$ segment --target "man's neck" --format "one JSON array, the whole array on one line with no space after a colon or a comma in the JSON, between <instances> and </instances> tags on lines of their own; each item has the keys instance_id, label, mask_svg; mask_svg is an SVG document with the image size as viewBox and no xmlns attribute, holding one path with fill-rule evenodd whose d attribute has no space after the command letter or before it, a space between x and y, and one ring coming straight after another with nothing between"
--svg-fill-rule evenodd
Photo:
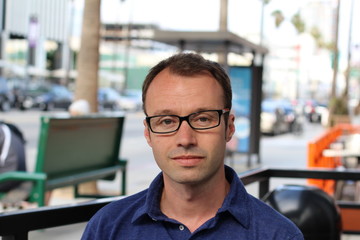
<instances>
[{"instance_id":1,"label":"man's neck","mask_svg":"<svg viewBox=\"0 0 360 240\"><path fill-rule=\"evenodd\" d=\"M215 179L204 184L192 185L168 183L165 180L165 186L162 195L160 206L163 213L170 218L173 218L187 226L190 231L193 232L208 220L215 216L218 210L222 205L225 198L230 189L230 185L224 177L219 180Z\"/></svg>"}]
</instances>

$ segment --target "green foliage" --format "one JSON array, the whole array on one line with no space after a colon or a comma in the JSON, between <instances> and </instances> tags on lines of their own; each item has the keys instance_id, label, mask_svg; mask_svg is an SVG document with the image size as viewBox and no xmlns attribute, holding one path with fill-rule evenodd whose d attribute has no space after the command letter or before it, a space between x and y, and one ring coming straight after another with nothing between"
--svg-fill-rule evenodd
<instances>
[{"instance_id":1,"label":"green foliage","mask_svg":"<svg viewBox=\"0 0 360 240\"><path fill-rule=\"evenodd\" d=\"M315 39L318 46L320 46L321 45L323 41L323 37L319 29L317 28L319 27L313 26L310 32L310 33L314 39Z\"/></svg>"},{"instance_id":2,"label":"green foliage","mask_svg":"<svg viewBox=\"0 0 360 240\"><path fill-rule=\"evenodd\" d=\"M291 19L291 22L296 29L298 33L299 34L305 32L305 23L303 19L301 18L300 13L296 13ZM272 12L271 16L275 18L275 23L276 27L278 27L284 22L285 18L281 10L276 10Z\"/></svg>"},{"instance_id":3,"label":"green foliage","mask_svg":"<svg viewBox=\"0 0 360 240\"><path fill-rule=\"evenodd\" d=\"M291 19L292 24L293 24L296 29L299 35L300 34L302 33L305 32L305 23L303 19L301 17L299 12L295 14Z\"/></svg>"},{"instance_id":4,"label":"green foliage","mask_svg":"<svg viewBox=\"0 0 360 240\"><path fill-rule=\"evenodd\" d=\"M276 10L272 12L271 17L272 15L275 19L275 23L276 27L279 27L284 20L285 19L282 12L280 10Z\"/></svg>"},{"instance_id":5,"label":"green foliage","mask_svg":"<svg viewBox=\"0 0 360 240\"><path fill-rule=\"evenodd\" d=\"M310 32L310 33L315 40L318 48L322 48L330 50L333 50L333 43L331 42L325 42L321 33L318 27L314 26L313 26Z\"/></svg>"}]
</instances>

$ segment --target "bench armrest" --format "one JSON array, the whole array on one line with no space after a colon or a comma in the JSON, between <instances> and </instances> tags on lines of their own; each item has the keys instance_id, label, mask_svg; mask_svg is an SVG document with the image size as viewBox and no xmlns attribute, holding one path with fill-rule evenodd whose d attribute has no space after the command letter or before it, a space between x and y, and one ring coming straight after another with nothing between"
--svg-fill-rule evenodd
<instances>
[{"instance_id":1,"label":"bench armrest","mask_svg":"<svg viewBox=\"0 0 360 240\"><path fill-rule=\"evenodd\" d=\"M31 201L35 201L37 202L39 206L43 206L45 201L44 197L45 189L45 181L47 177L46 174L42 173L23 172L21 171L14 171L10 172L7 172L0 174L0 182L15 180L24 181L31 181L35 183L32 189L30 196Z\"/></svg>"},{"instance_id":2,"label":"bench armrest","mask_svg":"<svg viewBox=\"0 0 360 240\"><path fill-rule=\"evenodd\" d=\"M119 158L118 160L120 165L122 166L126 166L127 164L127 159L123 159Z\"/></svg>"},{"instance_id":3,"label":"bench armrest","mask_svg":"<svg viewBox=\"0 0 360 240\"><path fill-rule=\"evenodd\" d=\"M20 171L12 171L8 172L5 172L1 174L0 175L0 182L8 181L13 180L35 181L42 181L46 179L46 174L42 173L36 173Z\"/></svg>"}]
</instances>

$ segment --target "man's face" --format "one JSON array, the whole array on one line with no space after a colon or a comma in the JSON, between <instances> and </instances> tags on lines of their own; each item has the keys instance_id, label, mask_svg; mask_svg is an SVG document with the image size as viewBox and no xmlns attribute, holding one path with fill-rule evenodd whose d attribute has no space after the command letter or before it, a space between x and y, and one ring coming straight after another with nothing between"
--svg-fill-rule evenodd
<instances>
[{"instance_id":1,"label":"man's face","mask_svg":"<svg viewBox=\"0 0 360 240\"><path fill-rule=\"evenodd\" d=\"M156 134L151 132L144 120L145 127L144 134L153 151L156 162L164 174L164 179L174 182L185 184L197 184L209 180L214 176L220 174L223 169L226 142L230 140L235 130L234 125L234 116L231 114L228 121L227 130L223 115L221 118L221 122L220 126L206 130L193 130L186 121L183 121L178 131L170 134ZM171 114L181 116L186 116L192 113L204 110L219 110L224 109L223 91L219 83L210 75L205 74L187 77L171 74L166 68L156 76L148 89L146 100L146 108L148 116Z\"/></svg>"}]
</instances>

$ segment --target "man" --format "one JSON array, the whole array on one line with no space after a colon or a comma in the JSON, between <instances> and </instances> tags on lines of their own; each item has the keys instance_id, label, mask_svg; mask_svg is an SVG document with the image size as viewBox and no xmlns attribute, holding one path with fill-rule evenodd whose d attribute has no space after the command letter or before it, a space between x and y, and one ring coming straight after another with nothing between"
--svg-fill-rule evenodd
<instances>
[{"instance_id":1,"label":"man","mask_svg":"<svg viewBox=\"0 0 360 240\"><path fill-rule=\"evenodd\" d=\"M26 171L26 167L25 140L22 131L15 125L0 120L0 174L3 173L13 171ZM4 193L16 188L22 181L7 181L0 183L0 192Z\"/></svg>"},{"instance_id":2,"label":"man","mask_svg":"<svg viewBox=\"0 0 360 240\"><path fill-rule=\"evenodd\" d=\"M221 239L298 240L303 238L299 229L290 221L259 200L248 194L234 171L224 165L224 160L226 145L234 133L234 115L230 113L232 96L230 81L223 69L216 63L207 60L196 54L180 53L161 62L151 69L144 82L143 89L143 106L146 116L144 134L149 145L152 149L155 160L162 171L155 179L147 190L108 205L101 210L89 221L82 239Z\"/></svg>"},{"instance_id":3,"label":"man","mask_svg":"<svg viewBox=\"0 0 360 240\"><path fill-rule=\"evenodd\" d=\"M22 132L17 126L7 122L0 121L0 174L13 171L26 171L26 161L25 146L26 142ZM4 208L25 208L30 207L28 203L24 201L29 197L32 186L32 183L27 181L6 181L0 183L0 193L3 193L3 195L0 199L0 204Z\"/></svg>"}]
</instances>

